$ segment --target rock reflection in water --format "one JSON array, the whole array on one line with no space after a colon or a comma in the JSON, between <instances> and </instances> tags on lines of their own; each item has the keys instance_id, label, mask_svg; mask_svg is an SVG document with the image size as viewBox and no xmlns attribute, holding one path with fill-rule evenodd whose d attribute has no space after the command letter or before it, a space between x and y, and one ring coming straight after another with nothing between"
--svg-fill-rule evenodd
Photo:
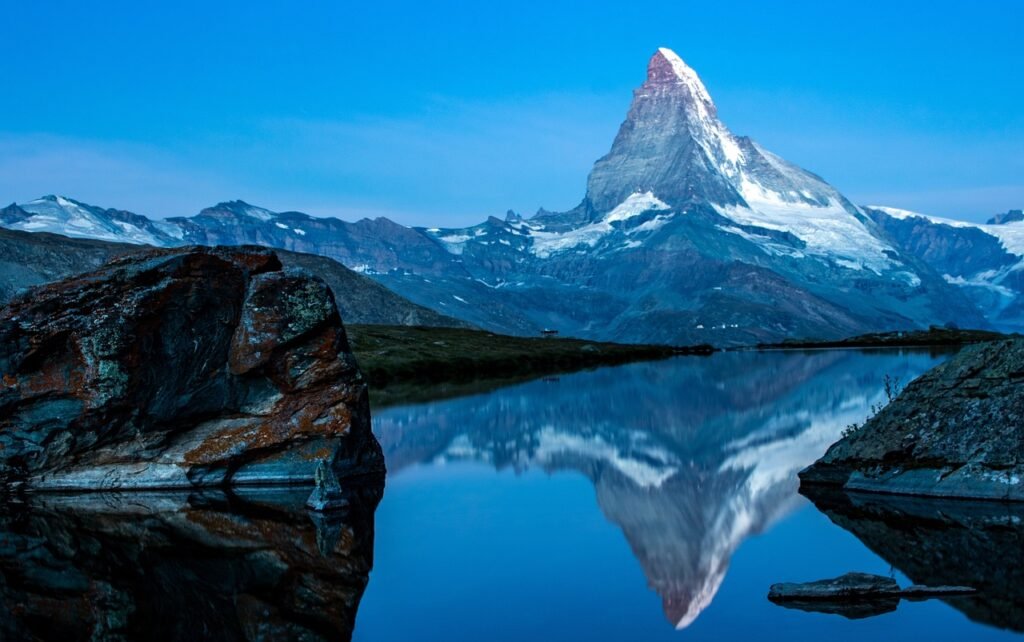
<instances>
[{"instance_id":1,"label":"rock reflection in water","mask_svg":"<svg viewBox=\"0 0 1024 642\"><path fill-rule=\"evenodd\" d=\"M331 514L309 513L303 506L310 489L249 492L242 495L141 493L35 496L28 505L9 506L0 517L0 638L14 640L283 640L345 640L351 637L356 611L366 585L373 558L373 514L382 492L382 481L350 491L349 510Z\"/></svg>"},{"instance_id":2,"label":"rock reflection in water","mask_svg":"<svg viewBox=\"0 0 1024 642\"><path fill-rule=\"evenodd\" d=\"M863 494L849 494L838 490L808 489L802 491L835 523L853 534L875 553L902 572L915 584L968 586L979 590L975 595L941 598L974 621L1024 633L1024 506L994 502L975 502Z\"/></svg>"},{"instance_id":3,"label":"rock reflection in water","mask_svg":"<svg viewBox=\"0 0 1024 642\"><path fill-rule=\"evenodd\" d=\"M621 528L651 587L660 595L667 618L678 628L688 627L711 602L724 579L732 554L745 539L764 530L799 505L796 473L822 454L848 424L863 421L872 403L883 402L882 377L886 372L907 381L937 363L938 356L923 353L821 351L813 352L727 353L701 359L682 359L612 368L566 376L554 382L538 381L476 396L375 412L374 427L393 475L414 464L464 460L490 463L499 469L575 470L585 475L594 485L600 510Z\"/></svg>"}]
</instances>

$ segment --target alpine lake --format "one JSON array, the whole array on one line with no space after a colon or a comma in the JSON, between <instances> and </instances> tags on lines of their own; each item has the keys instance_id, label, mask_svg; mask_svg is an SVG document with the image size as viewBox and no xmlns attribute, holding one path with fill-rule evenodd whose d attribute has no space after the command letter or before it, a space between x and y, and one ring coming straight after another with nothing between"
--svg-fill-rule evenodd
<instances>
[{"instance_id":1,"label":"alpine lake","mask_svg":"<svg viewBox=\"0 0 1024 642\"><path fill-rule=\"evenodd\" d=\"M476 394L373 409L374 430L385 452L389 472L384 485L350 488L348 510L320 515L302 508L308 490L44 496L7 509L0 522L0 638L9 639L275 640L279 639L454 640L989 640L1017 638L1024 629L1024 508L1005 504L835 493L799 494L797 473L822 455L849 425L863 422L886 397L884 379L906 383L949 356L946 352L890 349L738 352L637 363L539 379ZM767 601L771 583L831 578L853 571L892 576L901 584L966 585L978 589L975 595L888 603L847 611L786 608Z\"/></svg>"}]
</instances>

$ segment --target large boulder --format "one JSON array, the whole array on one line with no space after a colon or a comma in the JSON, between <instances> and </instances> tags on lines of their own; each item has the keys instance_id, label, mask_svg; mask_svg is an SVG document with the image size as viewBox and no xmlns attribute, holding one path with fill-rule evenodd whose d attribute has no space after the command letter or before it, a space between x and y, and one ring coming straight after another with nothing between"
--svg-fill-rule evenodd
<instances>
[{"instance_id":1,"label":"large boulder","mask_svg":"<svg viewBox=\"0 0 1024 642\"><path fill-rule=\"evenodd\" d=\"M330 289L320 279L302 271L284 271L275 253L258 247L157 249L116 259L100 270L32 290L0 311L0 482L32 489L82 489L143 488L312 482L317 463L325 459L339 477L383 471L383 457L371 430L366 385L353 357Z\"/></svg>"},{"instance_id":2,"label":"large boulder","mask_svg":"<svg viewBox=\"0 0 1024 642\"><path fill-rule=\"evenodd\" d=\"M1012 500L1024 500L1024 339L972 346L915 380L892 402L862 426L834 444L820 460L799 474L804 485L840 486L852 490L915 495Z\"/></svg>"}]
</instances>

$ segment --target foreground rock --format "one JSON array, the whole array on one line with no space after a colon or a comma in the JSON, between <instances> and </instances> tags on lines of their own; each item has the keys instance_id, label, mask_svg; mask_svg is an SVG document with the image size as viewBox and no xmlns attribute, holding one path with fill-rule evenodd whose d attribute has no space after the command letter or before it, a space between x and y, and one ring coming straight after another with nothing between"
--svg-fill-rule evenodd
<instances>
[{"instance_id":1,"label":"foreground rock","mask_svg":"<svg viewBox=\"0 0 1024 642\"><path fill-rule=\"evenodd\" d=\"M198 640L239 641L318 640L350 640L357 612L373 562L374 511L382 490L382 479L364 484L348 484L346 510L323 514L308 512L302 505L308 489L247 489L229 494L217 490L128 493L36 494L27 504L11 503L0 512L0 640L154 640L192 642Z\"/></svg>"},{"instance_id":2,"label":"foreground rock","mask_svg":"<svg viewBox=\"0 0 1024 642\"><path fill-rule=\"evenodd\" d=\"M366 386L352 356L332 293L322 280L301 271L284 271L274 252L255 248L185 248L146 252L117 259L103 269L31 291L0 312L0 481L36 489L110 489L311 482L318 462L325 459L339 476L383 471L380 448L371 432Z\"/></svg>"},{"instance_id":3,"label":"foreground rock","mask_svg":"<svg viewBox=\"0 0 1024 642\"><path fill-rule=\"evenodd\" d=\"M1024 500L1024 339L973 346L912 382L901 395L858 430L834 444L820 460L799 474L804 485L840 486L847 489L913 495L1012 500Z\"/></svg>"}]
</instances>

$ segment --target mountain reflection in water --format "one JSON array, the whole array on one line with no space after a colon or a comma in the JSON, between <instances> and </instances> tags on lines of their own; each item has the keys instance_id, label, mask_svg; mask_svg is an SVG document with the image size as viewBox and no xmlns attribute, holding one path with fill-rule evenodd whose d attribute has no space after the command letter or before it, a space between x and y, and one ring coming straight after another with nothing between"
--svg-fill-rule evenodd
<instances>
[{"instance_id":1,"label":"mountain reflection in water","mask_svg":"<svg viewBox=\"0 0 1024 642\"><path fill-rule=\"evenodd\" d=\"M660 595L666 617L678 628L688 627L712 601L720 587L733 554L746 538L761 532L801 504L796 473L822 454L848 424L864 421L872 404L884 402L882 379L887 374L907 382L939 361L939 355L891 352L875 355L854 351L817 351L809 352L729 353L612 368L566 376L557 381L537 381L476 396L375 412L374 429L383 445L391 476L410 466L468 460L487 463L498 469L574 470L586 476L595 486L597 502L606 517L621 528L651 587Z\"/></svg>"},{"instance_id":2,"label":"mountain reflection in water","mask_svg":"<svg viewBox=\"0 0 1024 642\"><path fill-rule=\"evenodd\" d=\"M178 640L342 640L350 638L356 613L372 565L374 509L381 496L381 483L350 490L348 511L325 515L308 512L303 506L310 489L250 492L230 497L217 492L199 494L153 493L46 495L33 498L30 505L8 505L0 519L0 640Z\"/></svg>"}]
</instances>

